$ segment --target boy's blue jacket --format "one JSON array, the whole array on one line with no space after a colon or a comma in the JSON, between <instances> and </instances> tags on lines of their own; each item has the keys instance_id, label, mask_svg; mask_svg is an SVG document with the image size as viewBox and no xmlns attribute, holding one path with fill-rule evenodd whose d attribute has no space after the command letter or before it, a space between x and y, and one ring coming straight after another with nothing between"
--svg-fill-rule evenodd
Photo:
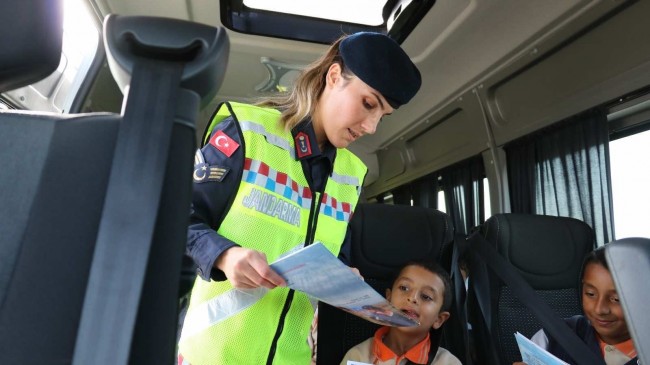
<instances>
[{"instance_id":1,"label":"boy's blue jacket","mask_svg":"<svg viewBox=\"0 0 650 365\"><path fill-rule=\"evenodd\" d=\"M594 329L591 325L586 317L582 315L578 315L565 319L565 321L571 328L587 345L592 351L600 357L602 357L599 343ZM560 344L551 337L547 335L549 343L547 350L551 353L569 364L576 365L576 364ZM637 365L637 356L626 363L625 365Z\"/></svg>"}]
</instances>

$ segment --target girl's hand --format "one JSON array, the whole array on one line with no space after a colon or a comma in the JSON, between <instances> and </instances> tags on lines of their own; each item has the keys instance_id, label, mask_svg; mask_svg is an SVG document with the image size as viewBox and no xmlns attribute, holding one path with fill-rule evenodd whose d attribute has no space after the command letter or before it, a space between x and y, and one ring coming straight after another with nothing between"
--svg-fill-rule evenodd
<instances>
[{"instance_id":1,"label":"girl's hand","mask_svg":"<svg viewBox=\"0 0 650 365\"><path fill-rule=\"evenodd\" d=\"M241 289L264 287L271 289L277 286L286 286L284 279L275 272L268 264L265 253L240 247L232 247L221 254L215 262L215 267L223 271L233 287Z\"/></svg>"}]
</instances>

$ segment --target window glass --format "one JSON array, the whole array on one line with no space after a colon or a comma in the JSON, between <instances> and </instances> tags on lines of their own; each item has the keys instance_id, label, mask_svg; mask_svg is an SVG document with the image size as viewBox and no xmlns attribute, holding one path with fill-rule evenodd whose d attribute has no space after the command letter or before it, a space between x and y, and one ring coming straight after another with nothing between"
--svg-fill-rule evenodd
<instances>
[{"instance_id":1,"label":"window glass","mask_svg":"<svg viewBox=\"0 0 650 365\"><path fill-rule=\"evenodd\" d=\"M221 24L231 30L243 33L325 44L329 44L344 35L364 31L385 33L401 44L427 13L435 5L435 0L355 0L351 1L339 0L320 1L316 0L242 0L220 0Z\"/></svg>"},{"instance_id":2,"label":"window glass","mask_svg":"<svg viewBox=\"0 0 650 365\"><path fill-rule=\"evenodd\" d=\"M445 194L443 190L439 190L438 192L437 203L437 210L438 210L445 213L447 212L446 209Z\"/></svg>"},{"instance_id":3,"label":"window glass","mask_svg":"<svg viewBox=\"0 0 650 365\"><path fill-rule=\"evenodd\" d=\"M614 213L615 239L630 237L650 237L650 187L650 131L646 131L610 142L610 153L613 207Z\"/></svg>"},{"instance_id":4,"label":"window glass","mask_svg":"<svg viewBox=\"0 0 650 365\"><path fill-rule=\"evenodd\" d=\"M356 0L352 1L344 0L330 0L326 1L312 0L276 0L272 1L264 0L245 0L244 4L249 7L258 9L332 20L374 26L378 26L384 23L382 13L386 0Z\"/></svg>"},{"instance_id":5,"label":"window glass","mask_svg":"<svg viewBox=\"0 0 650 365\"><path fill-rule=\"evenodd\" d=\"M492 215L491 210L490 197L489 182L487 178L483 178L483 189L484 211L484 217L486 221Z\"/></svg>"}]
</instances>

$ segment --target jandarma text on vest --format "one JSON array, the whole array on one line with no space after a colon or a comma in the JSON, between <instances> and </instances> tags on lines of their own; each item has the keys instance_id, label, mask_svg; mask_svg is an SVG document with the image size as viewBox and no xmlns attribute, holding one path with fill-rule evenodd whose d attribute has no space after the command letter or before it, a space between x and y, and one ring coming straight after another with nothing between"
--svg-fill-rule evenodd
<instances>
[{"instance_id":1,"label":"jandarma text on vest","mask_svg":"<svg viewBox=\"0 0 650 365\"><path fill-rule=\"evenodd\" d=\"M267 193L255 188L253 188L249 194L243 198L242 203L245 207L253 209L272 217L275 217L287 223L288 223L300 228L300 209L290 203L271 194Z\"/></svg>"}]
</instances>

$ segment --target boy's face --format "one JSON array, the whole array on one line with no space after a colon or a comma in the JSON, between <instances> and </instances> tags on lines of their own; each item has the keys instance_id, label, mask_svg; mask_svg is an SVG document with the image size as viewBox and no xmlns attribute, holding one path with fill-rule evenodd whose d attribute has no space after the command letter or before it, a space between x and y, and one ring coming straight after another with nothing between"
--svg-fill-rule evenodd
<instances>
[{"instance_id":1,"label":"boy's face","mask_svg":"<svg viewBox=\"0 0 650 365\"><path fill-rule=\"evenodd\" d=\"M406 267L400 272L399 276L393 285L392 289L387 289L386 297L396 308L401 309L404 313L420 322L420 326L416 327L403 327L398 329L408 332L428 332L430 328L438 329L449 316L449 312L440 312L443 303L445 287L443 281L435 274L419 266L412 265Z\"/></svg>"},{"instance_id":2,"label":"boy's face","mask_svg":"<svg viewBox=\"0 0 650 365\"><path fill-rule=\"evenodd\" d=\"M602 340L609 344L617 344L627 340L631 337L630 336L616 289L613 282L610 272L600 264L590 263L585 268L583 279L583 288L582 293L583 311Z\"/></svg>"}]
</instances>

